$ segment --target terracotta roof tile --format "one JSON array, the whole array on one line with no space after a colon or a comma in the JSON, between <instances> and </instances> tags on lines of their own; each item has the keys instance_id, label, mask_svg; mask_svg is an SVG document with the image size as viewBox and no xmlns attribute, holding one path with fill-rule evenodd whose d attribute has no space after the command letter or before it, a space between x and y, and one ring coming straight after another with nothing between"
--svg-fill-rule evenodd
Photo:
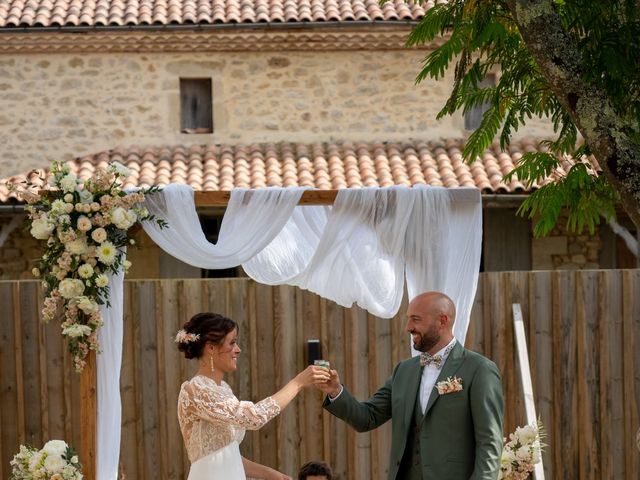
<instances>
[{"instance_id":1,"label":"terracotta roof tile","mask_svg":"<svg viewBox=\"0 0 640 480\"><path fill-rule=\"evenodd\" d=\"M377 0L124 0L5 0L0 3L0 27L99 26L125 26L150 25L231 23L290 22L315 22L330 21L347 22L370 21L419 21L426 11L434 6L434 2L430 0L423 5L395 0L388 1L381 6Z\"/></svg>"},{"instance_id":2,"label":"terracotta roof tile","mask_svg":"<svg viewBox=\"0 0 640 480\"><path fill-rule=\"evenodd\" d=\"M470 165L462 160L462 141L449 139L438 142L334 143L296 144L292 143L241 145L204 145L149 148L135 147L102 152L70 162L73 171L83 178L91 176L99 166L106 166L108 162L117 161L131 169L131 175L126 182L125 187L187 183L197 190L211 191L244 188L308 186L323 189L334 189L400 185L426 184L445 187L475 186L485 193L525 193L525 185L516 179L506 184L501 177L513 169L523 152L535 150L535 142L524 140L509 146L508 151L502 153L497 145L486 151L482 158ZM0 202L16 201L4 185L5 179L0 181ZM12 177L18 181L29 177L34 181L42 170ZM571 168L573 162L567 158L562 161L563 170Z\"/></svg>"}]
</instances>

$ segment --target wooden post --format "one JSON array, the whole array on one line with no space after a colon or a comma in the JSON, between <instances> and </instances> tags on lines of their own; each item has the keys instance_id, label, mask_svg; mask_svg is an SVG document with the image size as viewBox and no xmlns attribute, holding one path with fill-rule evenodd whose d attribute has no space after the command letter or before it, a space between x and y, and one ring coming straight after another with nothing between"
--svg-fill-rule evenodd
<instances>
[{"instance_id":1,"label":"wooden post","mask_svg":"<svg viewBox=\"0 0 640 480\"><path fill-rule=\"evenodd\" d=\"M519 303L512 304L515 342L519 368L519 376L524 396L524 401L527 424L535 423L537 420L533 390L526 337L521 308ZM542 456L539 462L534 466L533 477L536 480L545 480Z\"/></svg>"},{"instance_id":2,"label":"wooden post","mask_svg":"<svg viewBox=\"0 0 640 480\"><path fill-rule=\"evenodd\" d=\"M97 395L96 352L91 350L86 359L86 364L84 369L80 375L80 409L81 441L79 449L79 453L80 461L83 466L83 474L85 479L90 480L96 480L96 450L97 428Z\"/></svg>"}]
</instances>

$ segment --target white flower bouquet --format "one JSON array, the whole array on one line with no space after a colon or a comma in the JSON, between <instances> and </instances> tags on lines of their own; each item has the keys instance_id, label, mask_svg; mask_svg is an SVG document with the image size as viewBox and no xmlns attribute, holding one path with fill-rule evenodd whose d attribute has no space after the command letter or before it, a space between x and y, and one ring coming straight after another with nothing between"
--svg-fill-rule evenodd
<instances>
[{"instance_id":1,"label":"white flower bouquet","mask_svg":"<svg viewBox=\"0 0 640 480\"><path fill-rule=\"evenodd\" d=\"M515 432L510 434L508 440L504 439L505 443L502 454L499 479L510 480L524 480L528 478L530 474L534 469L534 465L541 461L541 450L545 445L540 442L544 435L543 424L539 421L534 424L516 428Z\"/></svg>"},{"instance_id":2,"label":"white flower bouquet","mask_svg":"<svg viewBox=\"0 0 640 480\"><path fill-rule=\"evenodd\" d=\"M51 440L45 444L41 451L29 446L20 445L20 452L16 454L10 464L12 468L11 480L80 480L84 477L81 472L82 467L74 450L62 440Z\"/></svg>"},{"instance_id":3,"label":"white flower bouquet","mask_svg":"<svg viewBox=\"0 0 640 480\"><path fill-rule=\"evenodd\" d=\"M93 177L83 181L77 178L68 165L55 162L50 167L51 177L49 183L52 190L41 196L34 183L8 184L9 188L28 203L31 234L37 239L46 240L46 250L31 272L37 277L41 277L46 295L42 314L45 323L60 314L62 318L62 333L67 337L69 350L73 354L75 370L81 372L86 363L86 357L90 350L99 350L96 330L103 324L99 306L109 303L108 274L128 269L131 264L125 259L124 248L135 243L130 236L130 228L139 221L154 221L164 228L167 222L155 218L141 205L146 195L160 191L157 186L131 193L122 190L122 180L131 173L122 164L114 163L105 168L98 168Z\"/></svg>"}]
</instances>

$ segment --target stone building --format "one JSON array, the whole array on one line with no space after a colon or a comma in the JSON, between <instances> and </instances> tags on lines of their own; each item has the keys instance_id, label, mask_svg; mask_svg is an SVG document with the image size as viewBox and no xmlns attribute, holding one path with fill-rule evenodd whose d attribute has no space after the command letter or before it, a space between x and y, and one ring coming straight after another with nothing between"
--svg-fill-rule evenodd
<instances>
[{"instance_id":1,"label":"stone building","mask_svg":"<svg viewBox=\"0 0 640 480\"><path fill-rule=\"evenodd\" d=\"M533 239L530 221L513 215L526 192L521 183L505 184L501 179L523 152L536 146L532 139L550 135L549 124L534 121L505 153L494 147L472 165L463 164L460 155L464 140L480 119L481 111L435 120L448 94L451 78L414 84L421 61L434 45L408 49L402 46L411 28L434 3L410 4L394 1L380 6L377 0L257 0L249 3L236 0L151 0L147 2L58 0L9 0L0 4L0 179L23 174L34 168L46 168L51 160L72 161L77 171L88 175L99 161L119 160L134 170L130 185L176 182L190 183L196 190L228 190L234 187L309 185L324 189L423 183L446 186L475 185L482 189L485 201L484 270L633 267L635 261L606 226L594 235L570 235L561 229L545 239ZM38 244L17 226L22 209L0 185L0 279L29 278L29 260L38 256ZM184 265L165 255L141 234L140 243L147 248L132 252L132 277L190 276L213 275ZM202 211L211 238L215 240L221 210Z\"/></svg>"}]
</instances>

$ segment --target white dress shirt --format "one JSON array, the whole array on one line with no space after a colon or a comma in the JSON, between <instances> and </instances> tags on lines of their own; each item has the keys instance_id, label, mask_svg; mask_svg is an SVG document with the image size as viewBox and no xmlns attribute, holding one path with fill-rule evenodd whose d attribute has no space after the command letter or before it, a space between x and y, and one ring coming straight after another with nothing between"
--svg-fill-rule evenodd
<instances>
[{"instance_id":1,"label":"white dress shirt","mask_svg":"<svg viewBox=\"0 0 640 480\"><path fill-rule=\"evenodd\" d=\"M428 401L437 379L446 361L451 350L447 351L447 349L455 344L456 340L454 337L451 342L433 355L442 355L442 361L441 368L437 368L434 364L424 365L421 380L419 397L421 409L424 414Z\"/></svg>"}]
</instances>

